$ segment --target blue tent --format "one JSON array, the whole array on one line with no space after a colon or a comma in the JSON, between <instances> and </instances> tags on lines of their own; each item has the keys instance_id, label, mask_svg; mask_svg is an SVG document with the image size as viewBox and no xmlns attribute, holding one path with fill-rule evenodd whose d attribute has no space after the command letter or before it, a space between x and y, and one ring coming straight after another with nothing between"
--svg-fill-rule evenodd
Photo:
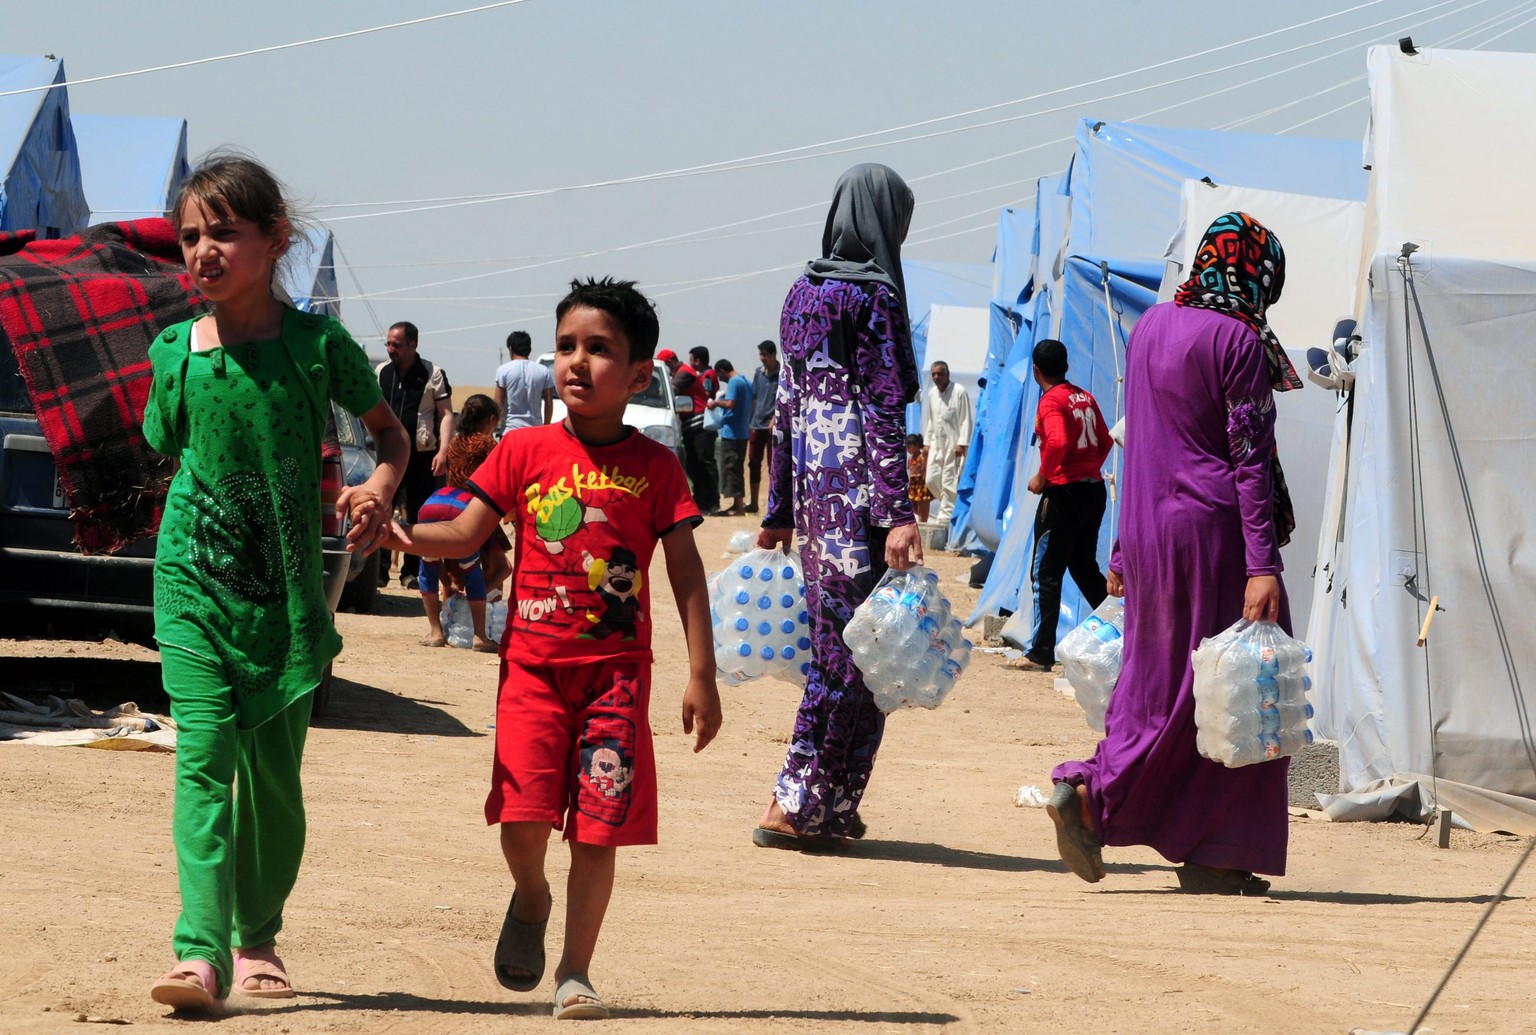
<instances>
[{"instance_id":1,"label":"blue tent","mask_svg":"<svg viewBox=\"0 0 1536 1035\"><path fill-rule=\"evenodd\" d=\"M281 268L282 281L296 308L341 319L341 310L334 257L335 241L331 231L323 226L314 225L302 228Z\"/></svg>"},{"instance_id":2,"label":"blue tent","mask_svg":"<svg viewBox=\"0 0 1536 1035\"><path fill-rule=\"evenodd\" d=\"M164 215L189 170L187 155L187 122L176 118L85 114L75 114L72 119L86 197L90 205L89 224L120 221Z\"/></svg>"},{"instance_id":3,"label":"blue tent","mask_svg":"<svg viewBox=\"0 0 1536 1035\"><path fill-rule=\"evenodd\" d=\"M39 238L57 238L71 234L88 224L88 212L65 88L38 89L66 82L62 61L53 57L0 55L0 93L21 90L31 91L0 98L0 231L35 229Z\"/></svg>"},{"instance_id":4,"label":"blue tent","mask_svg":"<svg viewBox=\"0 0 1536 1035\"><path fill-rule=\"evenodd\" d=\"M931 310L934 305L985 308L992 285L993 269L988 263L972 264L930 261L907 258L902 261L907 297L905 301L912 332L914 351L921 383L927 367L927 346ZM979 370L966 369L961 364L951 363L952 376L976 397ZM922 419L920 402L908 406L907 425L909 433L920 432Z\"/></svg>"},{"instance_id":5,"label":"blue tent","mask_svg":"<svg viewBox=\"0 0 1536 1035\"><path fill-rule=\"evenodd\" d=\"M1119 380L1126 339L1139 316L1155 301L1168 242L1178 229L1182 184L1189 179L1336 198L1364 199L1367 184L1358 143L1352 141L1264 136L1082 120L1076 135L1076 150L1053 201L1044 182L1037 198L1037 243L1030 290L1039 307L1013 345L1007 376L986 389L1018 397L1012 455L990 448L978 458L978 484L990 484L1011 475L1011 495L1002 509L1000 543L973 619L985 613L1016 613L1004 635L1017 645L1027 640L1033 616L1029 578L1035 498L1023 489L1037 462L1028 431L1039 393L1030 376L1029 354L1036 340L1052 336L1067 344L1072 381L1094 393L1110 425L1117 419ZM1084 603L1068 579L1058 620L1063 634L1085 615ZM1114 536L1115 502L1101 530L1100 560L1105 563ZM973 496L971 521L980 534L981 519ZM988 422L1007 422L990 405ZM1111 455L1111 472L1118 468L1118 452Z\"/></svg>"}]
</instances>

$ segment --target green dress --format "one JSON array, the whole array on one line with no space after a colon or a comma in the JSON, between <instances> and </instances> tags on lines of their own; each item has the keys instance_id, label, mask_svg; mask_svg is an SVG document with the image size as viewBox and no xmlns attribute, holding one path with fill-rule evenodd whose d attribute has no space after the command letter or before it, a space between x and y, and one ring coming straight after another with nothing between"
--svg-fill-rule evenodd
<instances>
[{"instance_id":1,"label":"green dress","mask_svg":"<svg viewBox=\"0 0 1536 1035\"><path fill-rule=\"evenodd\" d=\"M222 665L231 686L239 727L256 728L316 685L342 645L324 600L320 523L321 442L331 400L359 416L377 404L381 392L364 353L338 321L292 309L284 317L281 340L225 345L196 353L190 352L191 321L168 328L149 349L154 378L144 417L144 432L151 447L179 460L160 526L155 565L156 638L161 647L185 650Z\"/></svg>"}]
</instances>

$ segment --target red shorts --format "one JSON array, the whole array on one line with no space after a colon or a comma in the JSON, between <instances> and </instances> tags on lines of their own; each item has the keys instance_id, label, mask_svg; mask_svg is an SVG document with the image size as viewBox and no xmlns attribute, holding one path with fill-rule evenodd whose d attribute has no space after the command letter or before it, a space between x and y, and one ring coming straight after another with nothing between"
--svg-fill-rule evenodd
<instances>
[{"instance_id":1,"label":"red shorts","mask_svg":"<svg viewBox=\"0 0 1536 1035\"><path fill-rule=\"evenodd\" d=\"M547 821L570 841L603 846L648 845L657 843L657 793L652 737L648 719L650 660L620 660L567 667L531 666L502 659L492 780L485 808L487 823Z\"/></svg>"}]
</instances>

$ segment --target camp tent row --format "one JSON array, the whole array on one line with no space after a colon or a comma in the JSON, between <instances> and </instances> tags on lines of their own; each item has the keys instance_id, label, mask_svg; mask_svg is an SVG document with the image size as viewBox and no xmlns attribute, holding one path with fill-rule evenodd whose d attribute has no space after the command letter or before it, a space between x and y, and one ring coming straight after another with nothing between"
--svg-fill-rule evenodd
<instances>
[{"instance_id":1,"label":"camp tent row","mask_svg":"<svg viewBox=\"0 0 1536 1035\"><path fill-rule=\"evenodd\" d=\"M0 55L0 94L22 90L0 100L0 231L33 230L41 239L70 236L90 225L164 215L188 171L187 122L177 118L70 113L63 61L57 57ZM340 316L334 263L335 242L328 228L308 226L284 270L284 286L298 308Z\"/></svg>"},{"instance_id":2,"label":"camp tent row","mask_svg":"<svg viewBox=\"0 0 1536 1035\"><path fill-rule=\"evenodd\" d=\"M1250 212L1276 232L1288 252L1287 286L1270 322L1301 372L1308 347L1329 347L1339 317L1360 318L1354 362L1332 361L1352 383L1340 392L1313 385L1277 396L1277 440L1297 509L1298 527L1283 555L1295 628L1314 646L1314 730L1340 745L1341 791L1324 802L1335 818L1424 817L1438 807L1474 828L1536 832L1536 739L1522 678L1536 658L1536 643L1519 632L1536 607L1528 453L1536 428L1528 397L1536 377L1536 355L1523 345L1536 336L1536 221L1519 187L1536 154L1528 135L1507 132L1536 110L1536 60L1530 56L1375 48L1368 53L1372 127L1366 145L1083 121L1068 171L1039 181L1034 214L1005 210L999 221L985 390L952 537L995 553L975 618L1012 611L1004 636L1021 645L1033 619L1029 573L1034 498L1022 490L1037 461L1029 432L1038 392L1030 379L1029 351L1044 336L1067 343L1073 381L1090 389L1114 423L1126 336L1152 300L1171 297L1209 220L1233 208ZM1084 615L1084 603L1068 592L1058 619L1063 632ZM1415 644L1434 596L1440 606L1423 649ZM1107 520L1099 555L1106 562L1113 526Z\"/></svg>"}]
</instances>

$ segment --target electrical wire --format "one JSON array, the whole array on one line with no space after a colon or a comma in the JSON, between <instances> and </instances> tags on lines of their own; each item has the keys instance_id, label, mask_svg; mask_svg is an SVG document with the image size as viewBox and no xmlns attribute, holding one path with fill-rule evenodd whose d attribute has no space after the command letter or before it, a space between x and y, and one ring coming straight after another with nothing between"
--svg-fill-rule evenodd
<instances>
[{"instance_id":1,"label":"electrical wire","mask_svg":"<svg viewBox=\"0 0 1536 1035\"><path fill-rule=\"evenodd\" d=\"M528 2L528 0L499 0L481 6L319 37L225 54L75 80L69 80L0 92L0 98L72 87L184 68L303 47L438 21Z\"/></svg>"}]
</instances>

